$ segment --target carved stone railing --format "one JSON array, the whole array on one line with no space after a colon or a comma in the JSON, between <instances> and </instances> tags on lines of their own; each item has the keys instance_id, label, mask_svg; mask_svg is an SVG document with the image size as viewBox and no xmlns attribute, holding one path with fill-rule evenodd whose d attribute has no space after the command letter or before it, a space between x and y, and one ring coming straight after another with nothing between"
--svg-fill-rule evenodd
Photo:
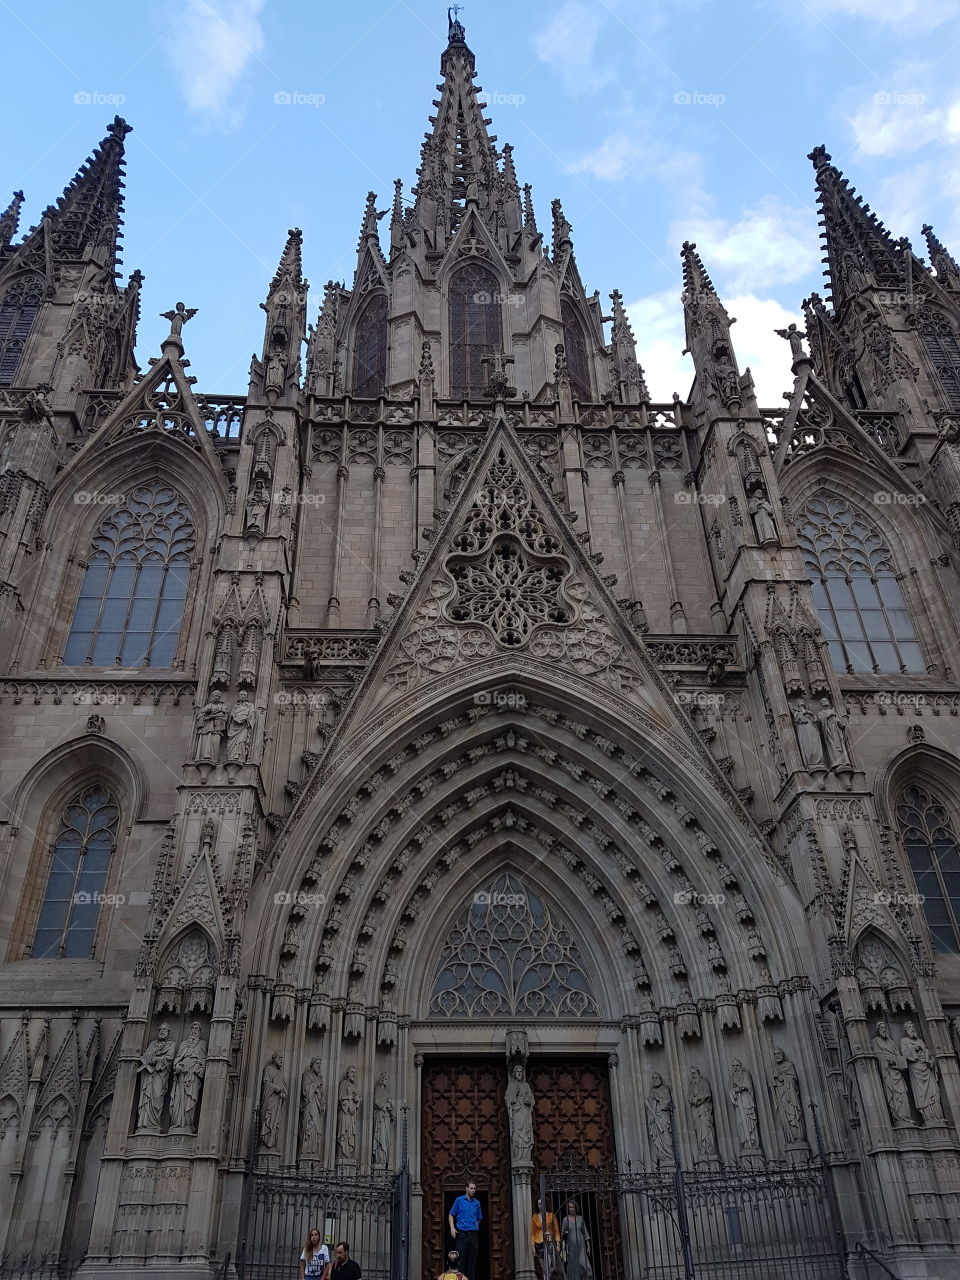
<instances>
[{"instance_id":1,"label":"carved stone railing","mask_svg":"<svg viewBox=\"0 0 960 1280\"><path fill-rule=\"evenodd\" d=\"M283 648L283 659L289 661L311 662L319 666L366 665L382 639L379 632L366 630L353 632L306 630L292 630L287 632Z\"/></svg>"},{"instance_id":2,"label":"carved stone railing","mask_svg":"<svg viewBox=\"0 0 960 1280\"><path fill-rule=\"evenodd\" d=\"M155 706L166 700L177 706L182 699L192 697L197 687L196 680L186 678L160 679L74 678L51 674L24 678L0 678L0 703L14 704L51 702L55 705L69 704L94 710L101 707L151 704Z\"/></svg>"},{"instance_id":3,"label":"carved stone railing","mask_svg":"<svg viewBox=\"0 0 960 1280\"><path fill-rule=\"evenodd\" d=\"M197 394L196 398L203 421L214 440L239 442L241 436L242 418L246 398L242 396Z\"/></svg>"},{"instance_id":4,"label":"carved stone railing","mask_svg":"<svg viewBox=\"0 0 960 1280\"><path fill-rule=\"evenodd\" d=\"M413 400L394 400L384 397L374 400L362 400L349 396L334 397L311 397L313 421L321 425L349 423L358 424L410 425L417 420L417 403ZM583 428L650 428L660 431L678 431L677 412L674 404L625 405L612 402L584 403L574 402L572 420ZM494 407L477 399L469 401L442 399L436 401L436 419L438 426L463 430L487 428L494 420ZM504 403L505 417L510 425L518 429L548 429L561 425L560 408L558 402L536 403L529 400L511 400ZM569 425L570 418L563 418L564 424Z\"/></svg>"},{"instance_id":5,"label":"carved stone railing","mask_svg":"<svg viewBox=\"0 0 960 1280\"><path fill-rule=\"evenodd\" d=\"M643 637L645 644L659 667L693 667L717 670L719 666L726 668L739 666L738 641L733 637L683 635L657 636L648 634Z\"/></svg>"}]
</instances>

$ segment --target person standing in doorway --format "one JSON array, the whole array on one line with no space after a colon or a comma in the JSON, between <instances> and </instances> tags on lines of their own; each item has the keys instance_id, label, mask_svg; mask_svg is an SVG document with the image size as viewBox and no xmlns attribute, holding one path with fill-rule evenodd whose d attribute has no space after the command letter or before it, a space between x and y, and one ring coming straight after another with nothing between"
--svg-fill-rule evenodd
<instances>
[{"instance_id":1,"label":"person standing in doorway","mask_svg":"<svg viewBox=\"0 0 960 1280\"><path fill-rule=\"evenodd\" d=\"M323 1243L321 1231L315 1227L309 1231L300 1257L299 1270L299 1280L329 1280L330 1254L327 1244Z\"/></svg>"},{"instance_id":2,"label":"person standing in doorway","mask_svg":"<svg viewBox=\"0 0 960 1280\"><path fill-rule=\"evenodd\" d=\"M591 1259L591 1243L588 1229L573 1200L567 1203L567 1211L561 1226L561 1236L566 1280L593 1280L594 1274Z\"/></svg>"},{"instance_id":3,"label":"person standing in doorway","mask_svg":"<svg viewBox=\"0 0 960 1280\"><path fill-rule=\"evenodd\" d=\"M362 1280L362 1274L358 1263L350 1257L349 1244L345 1241L341 1241L335 1246L332 1269L330 1273L330 1280Z\"/></svg>"},{"instance_id":4,"label":"person standing in doorway","mask_svg":"<svg viewBox=\"0 0 960 1280\"><path fill-rule=\"evenodd\" d=\"M555 1272L560 1233L555 1215L548 1211L544 1218L542 1211L542 1201L537 1199L537 1211L531 1216L531 1241L534 1251L534 1257L538 1280L551 1280Z\"/></svg>"},{"instance_id":5,"label":"person standing in doorway","mask_svg":"<svg viewBox=\"0 0 960 1280\"><path fill-rule=\"evenodd\" d=\"M482 1211L479 1202L476 1198L476 1184L471 1180L466 1186L464 1194L456 1198L448 1216L448 1223L451 1235L456 1243L461 1268L467 1280L476 1280L476 1268L479 1244L479 1229L482 1218Z\"/></svg>"}]
</instances>

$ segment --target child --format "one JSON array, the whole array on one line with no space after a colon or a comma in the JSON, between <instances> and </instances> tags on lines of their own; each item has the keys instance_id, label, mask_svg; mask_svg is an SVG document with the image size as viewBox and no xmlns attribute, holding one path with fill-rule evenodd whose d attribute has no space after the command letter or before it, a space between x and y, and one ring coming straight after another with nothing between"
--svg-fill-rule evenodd
<instances>
[{"instance_id":1,"label":"child","mask_svg":"<svg viewBox=\"0 0 960 1280\"><path fill-rule=\"evenodd\" d=\"M438 1280L467 1280L465 1274L459 1270L459 1253L455 1250L448 1252L447 1259L447 1268L438 1278Z\"/></svg>"}]
</instances>

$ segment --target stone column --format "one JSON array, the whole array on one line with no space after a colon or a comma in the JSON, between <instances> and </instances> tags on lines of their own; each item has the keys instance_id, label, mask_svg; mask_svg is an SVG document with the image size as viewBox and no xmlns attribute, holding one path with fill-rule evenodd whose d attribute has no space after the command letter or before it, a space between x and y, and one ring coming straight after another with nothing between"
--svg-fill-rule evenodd
<instances>
[{"instance_id":1,"label":"stone column","mask_svg":"<svg viewBox=\"0 0 960 1280\"><path fill-rule=\"evenodd\" d=\"M512 1192L514 1239L514 1280L536 1280L533 1249L530 1234L530 1224L534 1198L532 1193L533 1163L514 1163L512 1167Z\"/></svg>"}]
</instances>

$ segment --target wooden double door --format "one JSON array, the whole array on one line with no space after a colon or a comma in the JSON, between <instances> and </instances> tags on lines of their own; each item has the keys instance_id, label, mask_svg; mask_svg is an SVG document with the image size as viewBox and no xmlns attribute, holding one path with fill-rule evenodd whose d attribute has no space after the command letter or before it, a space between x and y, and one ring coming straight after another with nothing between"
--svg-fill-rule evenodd
<instances>
[{"instance_id":1,"label":"wooden double door","mask_svg":"<svg viewBox=\"0 0 960 1280\"><path fill-rule=\"evenodd\" d=\"M422 1280L433 1280L442 1270L447 1250L452 1247L447 1226L447 1213L468 1179L475 1181L483 1215L476 1280L500 1280L513 1275L515 1230L521 1237L529 1231L529 1218L515 1225L513 1218L509 1128L504 1098L509 1074L504 1057L427 1058L422 1075L420 1182L423 1190L422 1253ZM534 1200L540 1174L566 1169L613 1170L616 1158L606 1059L531 1057L526 1072L534 1093ZM598 1277L615 1276L619 1246L615 1206L604 1199L577 1205L589 1226ZM562 1205L550 1203L547 1207L561 1217Z\"/></svg>"}]
</instances>

